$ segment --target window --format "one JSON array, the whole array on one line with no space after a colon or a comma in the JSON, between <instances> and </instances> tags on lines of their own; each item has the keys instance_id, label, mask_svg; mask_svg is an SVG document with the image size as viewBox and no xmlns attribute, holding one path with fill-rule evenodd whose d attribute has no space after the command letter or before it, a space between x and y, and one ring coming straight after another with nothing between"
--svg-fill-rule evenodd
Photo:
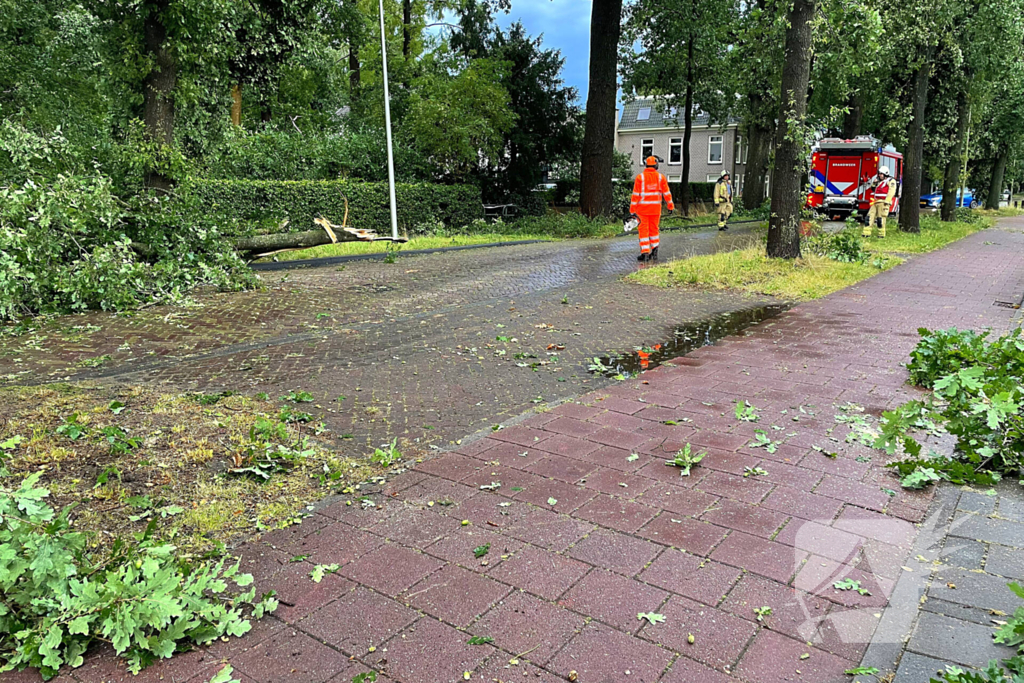
<instances>
[{"instance_id":1,"label":"window","mask_svg":"<svg viewBox=\"0 0 1024 683\"><path fill-rule=\"evenodd\" d=\"M711 183L717 183L719 178L719 174L707 174L706 177L706 182Z\"/></svg>"},{"instance_id":2,"label":"window","mask_svg":"<svg viewBox=\"0 0 1024 683\"><path fill-rule=\"evenodd\" d=\"M744 173L737 173L735 183L735 190L737 195L742 195L744 184Z\"/></svg>"},{"instance_id":3,"label":"window","mask_svg":"<svg viewBox=\"0 0 1024 683\"><path fill-rule=\"evenodd\" d=\"M681 182L681 175L669 175L668 177L668 181L672 183L677 183Z\"/></svg>"},{"instance_id":4,"label":"window","mask_svg":"<svg viewBox=\"0 0 1024 683\"><path fill-rule=\"evenodd\" d=\"M654 139L643 139L641 142L641 167L643 164L645 159L650 156L654 155L653 147L654 143Z\"/></svg>"},{"instance_id":5,"label":"window","mask_svg":"<svg viewBox=\"0 0 1024 683\"><path fill-rule=\"evenodd\" d=\"M637 121L644 121L649 120L651 112L651 108L649 107L639 108L637 115Z\"/></svg>"},{"instance_id":6,"label":"window","mask_svg":"<svg viewBox=\"0 0 1024 683\"><path fill-rule=\"evenodd\" d=\"M737 164L747 164L748 148L746 144L745 146L742 136L737 135L736 140L737 149L736 154Z\"/></svg>"},{"instance_id":7,"label":"window","mask_svg":"<svg viewBox=\"0 0 1024 683\"><path fill-rule=\"evenodd\" d=\"M669 164L681 164L682 160L682 138L670 138L670 145Z\"/></svg>"},{"instance_id":8,"label":"window","mask_svg":"<svg viewBox=\"0 0 1024 683\"><path fill-rule=\"evenodd\" d=\"M710 136L709 140L708 155L708 163L713 164L718 164L722 163L723 157L723 137L719 135L717 136Z\"/></svg>"},{"instance_id":9,"label":"window","mask_svg":"<svg viewBox=\"0 0 1024 683\"><path fill-rule=\"evenodd\" d=\"M672 120L678 119L678 108L673 106L668 108L665 118Z\"/></svg>"},{"instance_id":10,"label":"window","mask_svg":"<svg viewBox=\"0 0 1024 683\"><path fill-rule=\"evenodd\" d=\"M896 170L896 159L889 157L882 157L880 161L879 167L882 168L883 167L888 169L890 173L890 177L897 177Z\"/></svg>"}]
</instances>

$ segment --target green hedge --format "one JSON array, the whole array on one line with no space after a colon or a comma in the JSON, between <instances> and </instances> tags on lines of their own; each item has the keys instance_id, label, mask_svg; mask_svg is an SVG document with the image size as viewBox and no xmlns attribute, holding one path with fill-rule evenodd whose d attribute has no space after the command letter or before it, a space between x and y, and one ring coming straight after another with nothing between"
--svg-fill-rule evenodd
<instances>
[{"instance_id":1,"label":"green hedge","mask_svg":"<svg viewBox=\"0 0 1024 683\"><path fill-rule=\"evenodd\" d=\"M246 234L257 232L288 218L290 222L287 231L294 232L316 229L312 219L322 216L339 225L344 217L346 197L349 209L348 225L355 227L373 229L380 233L390 232L388 183L372 183L343 180L331 181L267 181L194 179L183 189L196 197L213 212L237 217L246 223ZM484 215L480 189L469 185L442 185L426 183L399 183L396 187L399 228L414 234L418 226L439 221L452 228L464 227Z\"/></svg>"},{"instance_id":2,"label":"green hedge","mask_svg":"<svg viewBox=\"0 0 1024 683\"><path fill-rule=\"evenodd\" d=\"M709 203L713 200L715 182L689 182L691 202L699 200ZM675 198L681 197L682 191L682 187L681 183L670 183L670 190Z\"/></svg>"},{"instance_id":3,"label":"green hedge","mask_svg":"<svg viewBox=\"0 0 1024 683\"><path fill-rule=\"evenodd\" d=\"M701 200L708 204L713 200L714 182L689 182L691 201ZM566 203L566 197L574 192L578 192L580 188L580 182L576 180L557 181L554 193L554 202L559 205ZM671 182L669 186L674 199L681 197L682 184L678 182ZM621 180L617 182L631 193L633 185L633 180Z\"/></svg>"}]
</instances>

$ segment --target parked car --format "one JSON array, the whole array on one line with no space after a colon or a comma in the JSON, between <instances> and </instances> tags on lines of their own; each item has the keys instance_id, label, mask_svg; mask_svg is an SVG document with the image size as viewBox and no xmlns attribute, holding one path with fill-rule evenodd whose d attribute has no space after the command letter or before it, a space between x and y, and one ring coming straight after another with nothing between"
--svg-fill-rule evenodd
<instances>
[{"instance_id":1,"label":"parked car","mask_svg":"<svg viewBox=\"0 0 1024 683\"><path fill-rule=\"evenodd\" d=\"M980 202L974 198L974 191L968 188L961 197L961 191L957 190L958 200L957 205L961 207L965 206L974 209L980 208ZM940 208L942 201L942 192L931 194L923 195L920 200L920 206L923 208Z\"/></svg>"}]
</instances>

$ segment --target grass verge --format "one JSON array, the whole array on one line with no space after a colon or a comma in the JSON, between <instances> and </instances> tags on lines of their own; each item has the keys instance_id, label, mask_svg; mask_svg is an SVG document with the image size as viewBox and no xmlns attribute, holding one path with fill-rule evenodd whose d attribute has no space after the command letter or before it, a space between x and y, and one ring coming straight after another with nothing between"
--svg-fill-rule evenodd
<instances>
[{"instance_id":1,"label":"grass verge","mask_svg":"<svg viewBox=\"0 0 1024 683\"><path fill-rule=\"evenodd\" d=\"M155 519L160 537L175 544L185 557L239 543L260 532L297 522L309 505L337 489L354 486L380 472L366 461L341 457L321 445L315 437L324 428L305 412L314 404L287 402L283 405L238 395L204 394L165 395L145 388L72 385L0 389L0 472L5 468L16 481L38 471L44 473L39 483L51 491L50 504L59 509L74 503L74 530L88 533L92 548L107 548L115 539L141 532Z\"/></svg>"},{"instance_id":2,"label":"grass verge","mask_svg":"<svg viewBox=\"0 0 1024 683\"><path fill-rule=\"evenodd\" d=\"M770 259L765 254L763 245L757 244L739 250L709 255L698 256L643 270L628 276L627 280L640 284L663 287L693 285L721 289L735 289L751 293L763 294L794 301L816 299L849 286L900 263L901 259L894 257L879 258L879 264L865 263L843 263L822 257L810 255L798 260Z\"/></svg>"},{"instance_id":3,"label":"grass verge","mask_svg":"<svg viewBox=\"0 0 1024 683\"><path fill-rule=\"evenodd\" d=\"M396 251L404 251L476 245L507 241L530 240L550 240L555 238L548 235L538 234L517 234L486 233L478 234L447 236L424 236L412 238L407 243L395 245ZM321 245L316 247L278 254L276 258L280 261L301 260L317 258L382 253L387 251L391 243L384 241L376 242L343 242L336 244ZM274 257L265 257L256 262L270 262Z\"/></svg>"},{"instance_id":4,"label":"grass verge","mask_svg":"<svg viewBox=\"0 0 1024 683\"><path fill-rule=\"evenodd\" d=\"M875 253L892 254L896 253L909 254L927 253L991 226L991 221L984 219L973 222L944 222L933 216L922 216L920 223L921 233L909 233L900 231L893 221L889 223L886 239L863 239L864 249Z\"/></svg>"},{"instance_id":5,"label":"grass verge","mask_svg":"<svg viewBox=\"0 0 1024 683\"><path fill-rule=\"evenodd\" d=\"M820 298L902 263L899 254L917 254L932 251L990 226L993 222L987 217L977 216L975 221L942 223L936 217L926 216L921 219L921 232L916 234L890 229L887 239L859 239L859 226L837 235L823 235L833 246L840 243L857 253L845 257L832 251L835 247L829 247L819 255L805 249L803 258L792 261L767 258L763 243L757 242L735 251L693 257L642 270L628 276L627 280L640 284L664 287L689 285L723 289L732 289L797 301Z\"/></svg>"}]
</instances>

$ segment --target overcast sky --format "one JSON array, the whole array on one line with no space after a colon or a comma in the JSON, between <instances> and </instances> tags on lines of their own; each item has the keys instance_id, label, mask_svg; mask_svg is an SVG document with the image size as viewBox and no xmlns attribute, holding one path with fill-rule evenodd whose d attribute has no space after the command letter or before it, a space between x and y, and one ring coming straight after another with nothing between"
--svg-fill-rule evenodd
<instances>
[{"instance_id":1,"label":"overcast sky","mask_svg":"<svg viewBox=\"0 0 1024 683\"><path fill-rule=\"evenodd\" d=\"M512 0L512 9L509 15L500 14L495 18L504 29L518 20L523 24L528 34L534 36L543 35L543 47L559 49L565 59L563 74L566 84L578 88L581 105L586 102L589 58L589 29L592 0Z\"/></svg>"}]
</instances>

